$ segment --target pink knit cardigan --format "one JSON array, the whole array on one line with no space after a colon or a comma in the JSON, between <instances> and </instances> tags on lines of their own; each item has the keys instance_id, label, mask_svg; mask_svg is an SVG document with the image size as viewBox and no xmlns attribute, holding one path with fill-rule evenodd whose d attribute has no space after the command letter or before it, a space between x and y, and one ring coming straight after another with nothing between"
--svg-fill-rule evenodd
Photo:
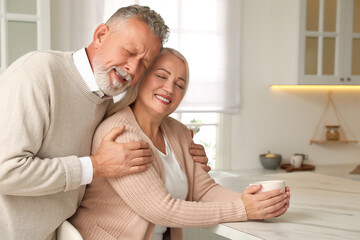
<instances>
[{"instance_id":1,"label":"pink knit cardigan","mask_svg":"<svg viewBox=\"0 0 360 240\"><path fill-rule=\"evenodd\" d=\"M188 185L188 193L186 201L173 198L167 191L164 182L164 169L160 158L157 153L153 144L141 129L137 123L131 109L128 107L108 118L98 127L93 140L93 153L98 148L104 136L114 127L126 125L125 132L116 138L116 142L147 141L153 151L154 160L148 170L142 173L133 174L118 178L97 178L88 186L83 200L77 212L69 221L79 230L84 239L129 239L134 240L139 239L151 239L155 224L170 227L170 236L172 240L182 239L182 227L201 227L215 225L222 222L243 221L247 220L246 212L240 194L226 189L216 184L202 168L200 164L194 162L189 152L189 147L192 141L189 131L183 124L169 117L165 118L160 126L182 169L186 173Z\"/></svg>"}]
</instances>

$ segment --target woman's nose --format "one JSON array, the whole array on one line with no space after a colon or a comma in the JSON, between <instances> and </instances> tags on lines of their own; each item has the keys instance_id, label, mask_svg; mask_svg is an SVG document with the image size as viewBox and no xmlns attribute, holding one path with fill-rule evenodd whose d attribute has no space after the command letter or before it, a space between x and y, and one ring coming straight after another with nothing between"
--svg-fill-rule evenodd
<instances>
[{"instance_id":1,"label":"woman's nose","mask_svg":"<svg viewBox=\"0 0 360 240\"><path fill-rule=\"evenodd\" d=\"M164 84L164 88L167 92L172 93L174 92L174 85L172 81L172 80L169 79L165 81Z\"/></svg>"}]
</instances>

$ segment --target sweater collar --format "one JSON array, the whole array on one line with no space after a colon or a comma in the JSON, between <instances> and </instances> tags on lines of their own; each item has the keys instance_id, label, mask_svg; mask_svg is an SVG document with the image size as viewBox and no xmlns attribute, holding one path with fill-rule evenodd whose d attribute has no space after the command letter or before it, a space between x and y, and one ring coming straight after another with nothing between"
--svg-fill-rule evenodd
<instances>
[{"instance_id":1,"label":"sweater collar","mask_svg":"<svg viewBox=\"0 0 360 240\"><path fill-rule=\"evenodd\" d=\"M97 104L101 104L107 101L109 101L109 99L103 98L101 98L92 92L82 77L74 62L72 55L73 55L73 52L66 52L65 55L66 61L65 61L67 72L74 82L88 98L92 101Z\"/></svg>"}]
</instances>

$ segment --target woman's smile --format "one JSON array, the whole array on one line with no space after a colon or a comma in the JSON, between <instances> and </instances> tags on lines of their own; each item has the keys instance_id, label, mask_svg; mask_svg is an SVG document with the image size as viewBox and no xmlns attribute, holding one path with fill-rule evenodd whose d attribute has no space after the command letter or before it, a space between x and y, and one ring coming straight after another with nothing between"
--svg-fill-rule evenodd
<instances>
[{"instance_id":1,"label":"woman's smile","mask_svg":"<svg viewBox=\"0 0 360 240\"><path fill-rule=\"evenodd\" d=\"M161 102L167 105L168 104L170 104L172 100L169 96L159 94L155 94L155 97Z\"/></svg>"}]
</instances>

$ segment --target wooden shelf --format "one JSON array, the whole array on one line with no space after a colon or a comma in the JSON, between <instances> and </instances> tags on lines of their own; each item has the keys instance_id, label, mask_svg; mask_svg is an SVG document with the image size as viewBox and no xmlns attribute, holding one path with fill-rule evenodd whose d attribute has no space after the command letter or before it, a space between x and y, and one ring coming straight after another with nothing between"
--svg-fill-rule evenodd
<instances>
[{"instance_id":1,"label":"wooden shelf","mask_svg":"<svg viewBox=\"0 0 360 240\"><path fill-rule=\"evenodd\" d=\"M336 140L332 141L326 140L310 140L310 144L315 143L320 143L318 144L325 143L356 143L359 141L355 140Z\"/></svg>"},{"instance_id":2,"label":"wooden shelf","mask_svg":"<svg viewBox=\"0 0 360 240\"><path fill-rule=\"evenodd\" d=\"M331 89L328 93L328 100L325 107L320 119L316 128L313 136L310 141L310 145L313 143L321 144L326 143L340 143L344 144L351 143L358 143L358 141L352 132L349 126L347 125L345 120L340 113L339 109L336 106L332 98L332 93ZM332 120L332 124L329 124L327 119L328 117L328 110L330 110L333 109L333 114L336 118L337 121ZM348 132L351 136L349 137L345 136ZM320 127L323 126L327 129L324 133L325 129ZM320 129L322 129L322 134L319 134ZM338 139L336 140L326 140L328 139ZM343 126L339 130L340 126Z\"/></svg>"}]
</instances>

